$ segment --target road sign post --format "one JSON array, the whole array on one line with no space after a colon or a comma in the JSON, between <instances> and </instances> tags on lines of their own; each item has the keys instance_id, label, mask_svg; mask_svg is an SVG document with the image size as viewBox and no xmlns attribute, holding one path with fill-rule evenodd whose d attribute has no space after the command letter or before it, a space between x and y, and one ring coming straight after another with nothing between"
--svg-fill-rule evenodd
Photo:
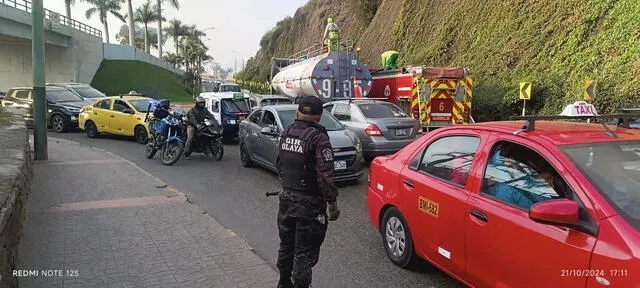
<instances>
[{"instance_id":1,"label":"road sign post","mask_svg":"<svg viewBox=\"0 0 640 288\"><path fill-rule=\"evenodd\" d=\"M584 83L584 89L583 96L583 100L588 101L592 101L595 99L596 89L595 91L596 82L592 80L586 80Z\"/></svg>"},{"instance_id":2,"label":"road sign post","mask_svg":"<svg viewBox=\"0 0 640 288\"><path fill-rule=\"evenodd\" d=\"M47 136L46 101L45 76L44 29L44 19L43 0L33 0L32 5L32 59L33 81L33 103L34 135L34 160L48 160Z\"/></svg>"},{"instance_id":3,"label":"road sign post","mask_svg":"<svg viewBox=\"0 0 640 288\"><path fill-rule=\"evenodd\" d=\"M520 99L523 100L523 105L522 116L526 116L526 101L531 99L531 82L521 82L520 85Z\"/></svg>"}]
</instances>

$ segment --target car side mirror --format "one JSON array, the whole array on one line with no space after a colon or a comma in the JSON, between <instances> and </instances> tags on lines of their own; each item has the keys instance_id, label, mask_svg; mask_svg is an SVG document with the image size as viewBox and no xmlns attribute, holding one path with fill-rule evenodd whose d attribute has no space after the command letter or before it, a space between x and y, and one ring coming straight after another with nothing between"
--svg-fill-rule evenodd
<instances>
[{"instance_id":1,"label":"car side mirror","mask_svg":"<svg viewBox=\"0 0 640 288\"><path fill-rule=\"evenodd\" d=\"M579 208L576 202L566 199L558 199L538 203L532 206L529 213L530 219L541 223L555 225L567 225L576 224L579 219Z\"/></svg>"},{"instance_id":2,"label":"car side mirror","mask_svg":"<svg viewBox=\"0 0 640 288\"><path fill-rule=\"evenodd\" d=\"M275 126L270 126L268 127L262 127L261 129L261 133L267 135L274 136L278 136L278 128Z\"/></svg>"},{"instance_id":3,"label":"car side mirror","mask_svg":"<svg viewBox=\"0 0 640 288\"><path fill-rule=\"evenodd\" d=\"M129 108L125 108L127 109L123 109L122 112L122 113L129 114L135 114L133 110Z\"/></svg>"}]
</instances>

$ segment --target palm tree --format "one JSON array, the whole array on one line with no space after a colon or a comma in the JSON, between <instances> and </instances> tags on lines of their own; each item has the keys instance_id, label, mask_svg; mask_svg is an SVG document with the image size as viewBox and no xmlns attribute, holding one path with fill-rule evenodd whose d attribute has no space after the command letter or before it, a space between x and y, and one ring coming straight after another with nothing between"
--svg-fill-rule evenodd
<instances>
[{"instance_id":1,"label":"palm tree","mask_svg":"<svg viewBox=\"0 0 640 288\"><path fill-rule=\"evenodd\" d=\"M157 14L160 15L160 19L158 19L158 26L157 28L159 32L158 35L158 43L164 43L162 40L162 34L164 33L160 33L163 31L162 26L162 20L163 22L162 13L162 3L166 1L168 1L170 5L177 9L179 9L179 4L178 0L156 0L157 2L156 6L157 10ZM162 45L160 44L158 48L158 53L159 57L158 58L162 59Z\"/></svg>"},{"instance_id":2,"label":"palm tree","mask_svg":"<svg viewBox=\"0 0 640 288\"><path fill-rule=\"evenodd\" d=\"M128 27L129 31L128 32L129 38L129 42L131 46L134 46L135 41L134 38L135 34L134 29L134 24L132 2L132 0L127 0L128 11L127 16L128 14Z\"/></svg>"},{"instance_id":3,"label":"palm tree","mask_svg":"<svg viewBox=\"0 0 640 288\"><path fill-rule=\"evenodd\" d=\"M175 67L177 67L178 63L182 62L181 61L180 56L176 55L178 54L168 53L162 59L171 64Z\"/></svg>"},{"instance_id":4,"label":"palm tree","mask_svg":"<svg viewBox=\"0 0 640 288\"><path fill-rule=\"evenodd\" d=\"M160 18L155 7L150 6L152 1L148 0L142 6L136 9L135 21L144 25L145 52L149 53L148 29L148 23L156 21Z\"/></svg>"},{"instance_id":5,"label":"palm tree","mask_svg":"<svg viewBox=\"0 0 640 288\"><path fill-rule=\"evenodd\" d=\"M175 47L176 51L175 55L179 55L179 49L180 45L179 44L178 39L186 34L186 26L183 25L181 21L177 19L172 19L174 20L169 21L169 25L164 30L164 32L167 36L172 37Z\"/></svg>"},{"instance_id":6,"label":"palm tree","mask_svg":"<svg viewBox=\"0 0 640 288\"><path fill-rule=\"evenodd\" d=\"M66 13L66 17L70 20L71 20L71 6L75 5L75 0L65 0Z\"/></svg>"},{"instance_id":7,"label":"palm tree","mask_svg":"<svg viewBox=\"0 0 640 288\"><path fill-rule=\"evenodd\" d=\"M84 0L94 6L86 11L86 18L89 19L95 14L97 13L100 19L100 22L104 24L106 43L109 44L109 33L107 19L108 14L110 13L125 23L124 17L118 12L121 10L120 4L125 0Z\"/></svg>"}]
</instances>

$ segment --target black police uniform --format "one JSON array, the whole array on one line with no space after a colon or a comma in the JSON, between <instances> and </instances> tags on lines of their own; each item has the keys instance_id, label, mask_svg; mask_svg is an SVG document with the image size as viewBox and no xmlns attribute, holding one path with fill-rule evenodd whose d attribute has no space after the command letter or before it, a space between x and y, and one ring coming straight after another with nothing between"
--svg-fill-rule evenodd
<instances>
[{"instance_id":1,"label":"black police uniform","mask_svg":"<svg viewBox=\"0 0 640 288\"><path fill-rule=\"evenodd\" d=\"M309 287L312 276L312 268L318 263L320 248L324 240L328 222L326 209L328 202L335 202L339 192L333 181L334 166L333 161L333 151L325 128L315 123L301 120L297 120L283 132L280 142L278 172L283 189L280 195L279 211L277 220L280 240L280 245L277 266L280 272L280 281L277 287ZM322 113L321 101L311 109L317 115ZM290 278L294 280L293 285Z\"/></svg>"}]
</instances>

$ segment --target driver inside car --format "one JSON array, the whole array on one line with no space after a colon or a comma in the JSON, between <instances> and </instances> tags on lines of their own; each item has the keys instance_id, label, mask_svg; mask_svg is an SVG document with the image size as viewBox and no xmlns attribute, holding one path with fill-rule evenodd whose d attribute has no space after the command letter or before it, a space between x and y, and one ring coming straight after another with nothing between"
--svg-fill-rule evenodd
<instances>
[{"instance_id":1,"label":"driver inside car","mask_svg":"<svg viewBox=\"0 0 640 288\"><path fill-rule=\"evenodd\" d=\"M219 124L215 118L205 107L205 100L202 96L198 96L195 101L195 106L189 110L188 115L187 139L185 147L185 151L184 158L190 160L191 148L192 143L197 131L202 130L205 124L205 119L209 119L213 124L217 132L219 129Z\"/></svg>"}]
</instances>

